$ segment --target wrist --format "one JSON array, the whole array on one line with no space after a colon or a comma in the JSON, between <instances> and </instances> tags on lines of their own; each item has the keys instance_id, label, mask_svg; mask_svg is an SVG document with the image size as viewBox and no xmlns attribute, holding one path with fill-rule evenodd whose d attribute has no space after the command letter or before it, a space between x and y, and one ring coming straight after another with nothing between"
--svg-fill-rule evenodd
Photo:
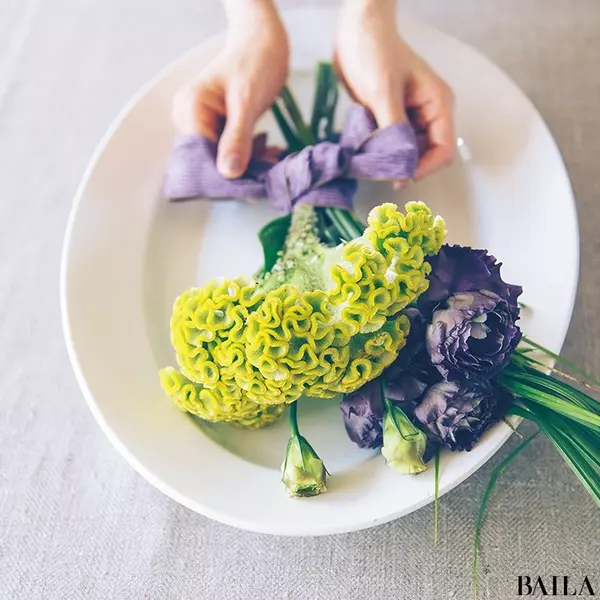
<instances>
[{"instance_id":1,"label":"wrist","mask_svg":"<svg viewBox=\"0 0 600 600\"><path fill-rule=\"evenodd\" d=\"M230 28L235 28L242 27L246 28L255 24L267 24L274 21L280 22L275 0L223 0L224 8Z\"/></svg>"},{"instance_id":2,"label":"wrist","mask_svg":"<svg viewBox=\"0 0 600 600\"><path fill-rule=\"evenodd\" d=\"M397 4L397 0L345 0L342 7L342 16L350 18L354 18L362 20L369 19L391 19L395 21L395 13Z\"/></svg>"}]
</instances>

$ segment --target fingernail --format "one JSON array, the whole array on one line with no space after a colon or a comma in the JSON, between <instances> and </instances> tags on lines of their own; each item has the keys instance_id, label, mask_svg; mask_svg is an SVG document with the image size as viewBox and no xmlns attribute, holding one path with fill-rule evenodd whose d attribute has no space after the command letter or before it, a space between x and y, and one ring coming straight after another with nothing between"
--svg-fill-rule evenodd
<instances>
[{"instance_id":1,"label":"fingernail","mask_svg":"<svg viewBox=\"0 0 600 600\"><path fill-rule=\"evenodd\" d=\"M242 165L240 157L235 155L225 155L219 162L219 169L222 174L227 177L235 177L239 176L242 169Z\"/></svg>"}]
</instances>

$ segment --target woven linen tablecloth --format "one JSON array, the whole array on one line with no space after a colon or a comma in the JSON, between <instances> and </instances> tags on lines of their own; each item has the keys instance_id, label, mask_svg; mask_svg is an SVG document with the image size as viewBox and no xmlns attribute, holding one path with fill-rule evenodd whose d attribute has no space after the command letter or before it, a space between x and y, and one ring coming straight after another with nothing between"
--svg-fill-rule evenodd
<instances>
[{"instance_id":1,"label":"woven linen tablecloth","mask_svg":"<svg viewBox=\"0 0 600 600\"><path fill-rule=\"evenodd\" d=\"M75 189L96 143L122 104L163 65L225 25L220 3L211 0L0 0L0 596L1 600L140 599L274 600L285 599L348 600L472 598L470 568L473 528L478 505L492 468L517 442L512 439L488 465L441 500L440 545L432 547L432 506L392 523L367 531L317 539L286 539L247 533L207 520L163 496L129 467L100 431L78 389L67 358L61 331L58 294L59 264L63 232ZM548 123L565 158L574 187L580 219L582 252L580 293L564 353L600 377L600 157L600 1L587 0L404 0L404 10L475 46L506 70L532 99ZM600 513L547 441L539 437L505 474L491 504L483 538L481 598L504 600L517 598L517 575L569 575L575 580L587 575L600 595ZM283 8L329 2L282 2Z\"/></svg>"}]
</instances>

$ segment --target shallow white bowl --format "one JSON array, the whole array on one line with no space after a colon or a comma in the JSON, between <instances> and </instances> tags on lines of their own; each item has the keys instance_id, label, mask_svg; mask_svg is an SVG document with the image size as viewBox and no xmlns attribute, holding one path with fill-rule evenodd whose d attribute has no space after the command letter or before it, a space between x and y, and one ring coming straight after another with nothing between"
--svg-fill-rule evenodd
<instances>
[{"instance_id":1,"label":"shallow white bowl","mask_svg":"<svg viewBox=\"0 0 600 600\"><path fill-rule=\"evenodd\" d=\"M185 288L205 282L211 276L253 273L262 258L255 231L274 215L266 205L204 201L168 205L159 194L165 163L175 133L170 122L170 103L175 90L201 69L219 48L223 40L219 36L198 46L160 74L127 105L99 145L77 193L65 240L61 292L65 335L73 366L86 400L105 433L134 468L164 493L199 513L237 527L274 534L313 535L337 533L369 527L397 518L428 504L433 498L433 475L429 471L417 477L400 477L384 465L383 458L357 450L345 435L337 402L301 402L301 429L320 454L332 475L328 494L307 500L289 500L278 478L288 433L284 422L258 432L198 424L177 410L162 394L157 375L158 368L175 362L167 333L172 300ZM523 300L529 307L522 321L526 333L557 352L562 345L570 319L577 284L578 238L575 208L567 173L551 135L529 100L498 68L469 47L424 25L402 19L406 36L456 90L460 158L455 166L397 195L388 184L363 184L357 202L360 214L381 201L422 199L447 219L450 241L486 247L504 262L504 279L525 286ZM288 13L287 22L292 41L294 70L291 84L306 109L312 94L312 68L317 60L328 58L334 27L334 11L313 9ZM498 424L471 453L442 455L441 494L455 487L488 460L512 433L506 425ZM263 127L274 133L274 122L265 117Z\"/></svg>"}]
</instances>

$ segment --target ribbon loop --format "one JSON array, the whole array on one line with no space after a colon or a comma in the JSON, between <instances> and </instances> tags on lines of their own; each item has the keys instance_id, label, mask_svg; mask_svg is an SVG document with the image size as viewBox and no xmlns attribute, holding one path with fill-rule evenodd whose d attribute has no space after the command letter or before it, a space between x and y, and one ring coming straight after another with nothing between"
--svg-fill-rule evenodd
<instances>
[{"instance_id":1,"label":"ribbon loop","mask_svg":"<svg viewBox=\"0 0 600 600\"><path fill-rule=\"evenodd\" d=\"M379 130L371 113L363 107L354 104L349 110L344 128L337 143L325 141L303 148L300 152L286 156L275 165L253 158L244 176L234 180L228 180L219 174L216 167L217 144L199 135L185 135L178 138L169 158L164 185L164 195L174 200L197 198L267 198L276 209L288 212L298 203L351 209L358 179L378 179L393 180L412 179L418 164L418 151L415 133L410 123L395 124Z\"/></svg>"}]
</instances>

